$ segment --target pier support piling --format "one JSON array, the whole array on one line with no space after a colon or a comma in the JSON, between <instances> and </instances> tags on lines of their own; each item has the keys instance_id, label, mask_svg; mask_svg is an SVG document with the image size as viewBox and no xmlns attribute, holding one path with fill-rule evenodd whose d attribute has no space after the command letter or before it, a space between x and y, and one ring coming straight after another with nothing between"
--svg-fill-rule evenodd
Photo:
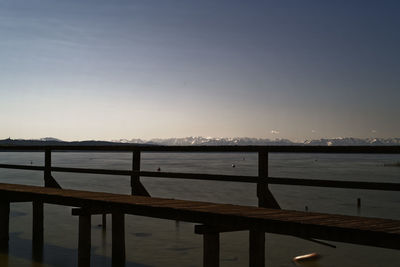
<instances>
[{"instance_id":1,"label":"pier support piling","mask_svg":"<svg viewBox=\"0 0 400 267\"><path fill-rule=\"evenodd\" d=\"M78 267L90 267L90 261L91 239L91 215L89 213L85 214L79 215L79 236L78 241Z\"/></svg>"},{"instance_id":2,"label":"pier support piling","mask_svg":"<svg viewBox=\"0 0 400 267\"><path fill-rule=\"evenodd\" d=\"M115 267L125 266L125 229L124 214L120 212L113 212L112 215L112 266Z\"/></svg>"},{"instance_id":3,"label":"pier support piling","mask_svg":"<svg viewBox=\"0 0 400 267\"><path fill-rule=\"evenodd\" d=\"M250 230L249 233L249 266L252 267L264 267L265 265L265 233L260 231Z\"/></svg>"},{"instance_id":4,"label":"pier support piling","mask_svg":"<svg viewBox=\"0 0 400 267\"><path fill-rule=\"evenodd\" d=\"M32 258L37 261L41 261L43 257L44 232L44 213L43 211L44 207L43 202L39 201L33 201L32 204L32 209L33 207L32 214Z\"/></svg>"},{"instance_id":5,"label":"pier support piling","mask_svg":"<svg viewBox=\"0 0 400 267\"><path fill-rule=\"evenodd\" d=\"M1 200L0 203L0 251L6 251L8 250L9 240L9 222L10 206L10 202Z\"/></svg>"},{"instance_id":6,"label":"pier support piling","mask_svg":"<svg viewBox=\"0 0 400 267\"><path fill-rule=\"evenodd\" d=\"M219 267L220 247L220 235L217 231L213 233L204 233L203 236L203 266L206 267Z\"/></svg>"}]
</instances>

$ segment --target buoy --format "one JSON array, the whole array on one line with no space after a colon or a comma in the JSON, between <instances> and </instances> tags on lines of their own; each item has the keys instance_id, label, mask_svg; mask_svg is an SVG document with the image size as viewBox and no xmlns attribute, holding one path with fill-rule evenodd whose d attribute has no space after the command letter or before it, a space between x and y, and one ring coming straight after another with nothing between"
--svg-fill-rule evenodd
<instances>
[{"instance_id":1,"label":"buoy","mask_svg":"<svg viewBox=\"0 0 400 267\"><path fill-rule=\"evenodd\" d=\"M235 164L232 164L232 168L235 168L236 167Z\"/></svg>"},{"instance_id":2,"label":"buoy","mask_svg":"<svg viewBox=\"0 0 400 267\"><path fill-rule=\"evenodd\" d=\"M159 166L157 170L159 173L161 170L161 168Z\"/></svg>"},{"instance_id":3,"label":"buoy","mask_svg":"<svg viewBox=\"0 0 400 267\"><path fill-rule=\"evenodd\" d=\"M293 261L298 262L310 260L315 260L319 258L320 256L319 254L315 253L312 253L308 254L297 256L293 258Z\"/></svg>"}]
</instances>

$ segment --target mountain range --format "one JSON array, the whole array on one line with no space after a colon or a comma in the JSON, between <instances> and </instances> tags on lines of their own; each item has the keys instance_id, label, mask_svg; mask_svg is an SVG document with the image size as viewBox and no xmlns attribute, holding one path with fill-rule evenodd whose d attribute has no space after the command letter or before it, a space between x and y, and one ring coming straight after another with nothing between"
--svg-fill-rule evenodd
<instances>
[{"instance_id":1,"label":"mountain range","mask_svg":"<svg viewBox=\"0 0 400 267\"><path fill-rule=\"evenodd\" d=\"M133 139L129 140L125 139L114 140L111 142L120 143L151 144L156 145L298 145L331 146L356 145L400 145L400 138L330 138L324 139L306 140L302 142L296 142L286 139L275 139L275 140L260 138L250 138L246 137L228 138L198 137L186 137L182 138L173 138L144 140L140 139Z\"/></svg>"},{"instance_id":2,"label":"mountain range","mask_svg":"<svg viewBox=\"0 0 400 267\"><path fill-rule=\"evenodd\" d=\"M325 146L374 145L380 146L385 145L400 145L400 138L332 138L309 140L301 142L296 142L286 139L277 139L273 140L269 139L241 137L233 138L194 137L174 138L159 138L147 140L139 139L123 139L108 141L100 141L92 140L68 142L56 138L48 137L38 139L9 139L0 140L0 145L117 145L122 144L151 145L165 145L169 146L184 145L182 146L193 145L197 146L202 145L208 146L225 145L302 145Z\"/></svg>"}]
</instances>

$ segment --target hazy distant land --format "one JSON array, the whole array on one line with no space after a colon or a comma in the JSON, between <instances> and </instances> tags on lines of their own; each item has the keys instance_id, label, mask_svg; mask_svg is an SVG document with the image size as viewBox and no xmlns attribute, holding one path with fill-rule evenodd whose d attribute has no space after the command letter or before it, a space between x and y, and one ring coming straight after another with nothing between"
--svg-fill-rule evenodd
<instances>
[{"instance_id":1,"label":"hazy distant land","mask_svg":"<svg viewBox=\"0 0 400 267\"><path fill-rule=\"evenodd\" d=\"M0 140L0 145L117 145L121 144L144 145L313 145L332 146L355 145L374 145L379 146L396 145L400 145L400 138L335 138L325 139L307 140L303 142L296 142L286 139L277 139L273 140L269 139L240 137L236 138L224 138L196 137L174 138L144 140L140 139L130 139L132 140L123 139L108 141L89 140L81 141L64 141L56 138L46 137L47 138L35 139L11 139L11 138Z\"/></svg>"}]
</instances>

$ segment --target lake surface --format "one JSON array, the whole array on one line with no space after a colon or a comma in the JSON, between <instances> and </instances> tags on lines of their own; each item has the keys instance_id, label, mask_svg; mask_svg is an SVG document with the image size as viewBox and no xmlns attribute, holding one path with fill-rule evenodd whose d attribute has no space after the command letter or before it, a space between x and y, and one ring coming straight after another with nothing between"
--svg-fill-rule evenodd
<instances>
[{"instance_id":1,"label":"lake surface","mask_svg":"<svg viewBox=\"0 0 400 267\"><path fill-rule=\"evenodd\" d=\"M126 252L127 266L202 266L202 236L194 234L194 224L126 215ZM78 218L71 215L71 208L53 205L45 205L45 234L44 260L40 263L31 261L31 222L32 218L31 203L12 203L11 207L10 230L10 247L8 255L0 254L0 266L76 266L77 258L78 226ZM275 177L348 180L378 182L400 182L400 167L385 167L384 163L394 163L400 161L400 155L270 154L269 175ZM271 190L283 209L302 210L307 206L310 211L400 219L400 196L399 192L270 185ZM397 266L400 261L400 251L332 242L328 242L337 245L336 249L288 236L266 234L266 260L268 266L295 266L291 259L295 256L315 252L321 255L320 259L308 266ZM141 169L150 171L181 172L244 175L257 175L257 154L247 153L142 153ZM143 177L141 180L152 196L245 205L257 205L256 188L254 184ZM132 158L131 153L85 153L65 152L52 154L52 165L60 167L79 167L130 170ZM63 188L130 194L130 178L122 176L58 173L54 171L53 176ZM221 233L221 266L248 266L248 231ZM92 266L111 266L111 219L108 215L107 231L103 232L101 226L101 216L92 216ZM0 169L0 182L43 186L43 172L18 170ZM0 163L33 165L42 166L44 162L44 153L28 152L0 152ZM361 198L361 209L357 209L357 198Z\"/></svg>"}]
</instances>

